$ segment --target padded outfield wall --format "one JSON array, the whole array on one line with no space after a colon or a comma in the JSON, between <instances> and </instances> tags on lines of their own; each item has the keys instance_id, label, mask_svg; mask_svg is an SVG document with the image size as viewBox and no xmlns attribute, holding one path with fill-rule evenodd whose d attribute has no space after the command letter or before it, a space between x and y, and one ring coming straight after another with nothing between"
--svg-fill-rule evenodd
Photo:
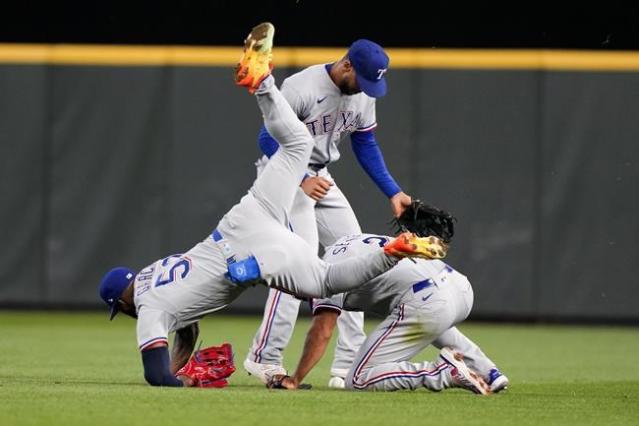
<instances>
[{"instance_id":1,"label":"padded outfield wall","mask_svg":"<svg viewBox=\"0 0 639 426\"><path fill-rule=\"evenodd\" d=\"M390 49L389 94L378 102L377 137L390 170L406 192L454 212L460 221L448 262L469 276L475 290L474 318L639 321L639 131L639 53ZM232 84L232 65L238 57L236 48L123 47L44 45L0 45L0 225L3 247L0 256L0 305L38 307L98 307L97 284L103 271L121 263L138 269L158 258L188 249L211 232L218 220L246 191L254 178L260 115L253 99ZM390 233L388 203L357 164L346 140L341 161L330 168L334 178L349 198L365 232ZM285 49L275 51L278 81L308 64L333 61L345 53L340 49ZM261 310L266 289L248 290L234 306L236 310Z\"/></svg>"}]
</instances>

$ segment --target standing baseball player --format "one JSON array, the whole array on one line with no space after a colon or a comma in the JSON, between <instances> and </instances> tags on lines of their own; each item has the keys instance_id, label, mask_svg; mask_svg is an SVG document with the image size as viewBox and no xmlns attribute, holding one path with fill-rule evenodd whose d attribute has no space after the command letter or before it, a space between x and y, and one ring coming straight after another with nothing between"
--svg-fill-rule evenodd
<instances>
[{"instance_id":1,"label":"standing baseball player","mask_svg":"<svg viewBox=\"0 0 639 426\"><path fill-rule=\"evenodd\" d=\"M404 234L372 254L352 259L340 265L331 265L318 258L315 250L300 237L289 230L288 212L311 155L313 140L277 88L271 75L271 53L274 28L269 22L254 27L245 42L244 53L236 72L236 83L255 95L267 129L279 142L281 147L243 198L220 221L211 234L184 254L177 254L158 260L137 273L125 267L114 268L104 276L99 288L100 296L110 308L111 320L119 310L137 319L137 337L146 379L151 385L172 386L208 385L224 378L213 374L220 365L191 367L187 362L197 335L196 322L205 315L224 308L250 286L261 284L304 298L323 297L349 290L388 270L404 256L444 257L446 246L436 239L419 238L409 233ZM168 334L175 331L176 335L173 360L168 353Z\"/></svg>"},{"instance_id":2,"label":"standing baseball player","mask_svg":"<svg viewBox=\"0 0 639 426\"><path fill-rule=\"evenodd\" d=\"M353 43L344 57L335 63L311 66L283 81L281 91L299 119L305 123L314 140L313 151L304 177L294 200L291 215L292 229L313 247L327 247L342 236L362 233L357 219L347 199L331 177L327 167L340 158L339 143L350 135L352 149L360 164L384 194L389 198L393 214L398 217L411 201L388 172L373 131L377 127L375 101L386 94L385 76L390 60L380 45L362 38ZM272 289L266 302L263 319L244 363L245 370L266 382L268 375L286 374L282 364L282 352L290 339L300 306L300 300ZM343 380L358 348L365 339L363 328L363 314L359 312L345 312L338 320L339 334L332 368L330 386L343 387ZM279 146L267 129L263 128L259 136L260 147L265 156L258 160L258 173Z\"/></svg>"},{"instance_id":3,"label":"standing baseball player","mask_svg":"<svg viewBox=\"0 0 639 426\"><path fill-rule=\"evenodd\" d=\"M424 388L437 391L452 387L463 387L476 393L485 394L499 392L508 386L508 380L478 346L460 332L455 325L464 320L470 312L473 302L473 290L466 277L441 261L417 259L413 261L407 259L400 262L389 271L373 279L364 286L313 303L313 321L307 335L304 351L294 376L274 376L268 387L295 389L321 358L327 346L339 315L345 310L363 311L385 317L378 327L370 334L360 349L347 375L346 387L355 390L378 390L387 391ZM371 253L390 241L390 237L370 234L343 237L326 250L324 259L330 263L337 264L353 257ZM430 344L442 350L437 360L415 363L409 361Z\"/></svg>"}]
</instances>

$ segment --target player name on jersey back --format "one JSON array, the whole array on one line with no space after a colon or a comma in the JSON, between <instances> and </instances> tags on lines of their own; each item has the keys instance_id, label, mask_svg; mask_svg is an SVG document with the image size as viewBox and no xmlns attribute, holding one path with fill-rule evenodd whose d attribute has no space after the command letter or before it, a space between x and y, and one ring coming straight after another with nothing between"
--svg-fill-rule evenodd
<instances>
[{"instance_id":1,"label":"player name on jersey back","mask_svg":"<svg viewBox=\"0 0 639 426\"><path fill-rule=\"evenodd\" d=\"M413 259L403 259L398 264L388 271L372 279L365 284L351 291L334 296L330 298L314 301L314 306L319 305L341 309L370 312L385 317L399 301L404 293L410 290L414 284L436 276L447 268L453 270L440 260ZM362 234L344 237L325 249L324 260L330 263L338 263L346 259L356 256L364 256L384 246L393 237L371 234Z\"/></svg>"}]
</instances>

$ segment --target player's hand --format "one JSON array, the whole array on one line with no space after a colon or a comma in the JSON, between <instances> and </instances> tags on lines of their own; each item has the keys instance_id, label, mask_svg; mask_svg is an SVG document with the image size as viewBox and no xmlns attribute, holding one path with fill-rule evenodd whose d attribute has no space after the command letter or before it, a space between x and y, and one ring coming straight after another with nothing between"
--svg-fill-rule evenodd
<instances>
[{"instance_id":1,"label":"player's hand","mask_svg":"<svg viewBox=\"0 0 639 426\"><path fill-rule=\"evenodd\" d=\"M294 390L299 389L304 390L308 390L312 388L311 384L301 383L296 378L286 375L279 374L270 377L266 385L267 389L275 389Z\"/></svg>"},{"instance_id":2,"label":"player's hand","mask_svg":"<svg viewBox=\"0 0 639 426\"><path fill-rule=\"evenodd\" d=\"M412 199L411 197L403 192L399 192L390 198L391 208L393 214L396 218L402 215L405 209L411 205Z\"/></svg>"},{"instance_id":3,"label":"player's hand","mask_svg":"<svg viewBox=\"0 0 639 426\"><path fill-rule=\"evenodd\" d=\"M305 194L316 201L319 201L325 197L330 189L330 187L335 184L326 178L318 176L310 176L303 181L300 185Z\"/></svg>"},{"instance_id":4,"label":"player's hand","mask_svg":"<svg viewBox=\"0 0 639 426\"><path fill-rule=\"evenodd\" d=\"M298 384L290 376L278 374L270 377L267 383L267 388L272 389L280 389L293 390L298 388Z\"/></svg>"},{"instance_id":5,"label":"player's hand","mask_svg":"<svg viewBox=\"0 0 639 426\"><path fill-rule=\"evenodd\" d=\"M195 381L191 378L185 375L179 375L175 377L182 382L185 388L186 387L193 387L196 385Z\"/></svg>"}]
</instances>

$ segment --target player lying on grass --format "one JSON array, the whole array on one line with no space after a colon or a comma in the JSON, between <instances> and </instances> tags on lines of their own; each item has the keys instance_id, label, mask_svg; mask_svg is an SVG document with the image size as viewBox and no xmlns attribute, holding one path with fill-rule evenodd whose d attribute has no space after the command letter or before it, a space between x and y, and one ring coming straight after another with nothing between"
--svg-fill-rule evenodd
<instances>
[{"instance_id":1,"label":"player lying on grass","mask_svg":"<svg viewBox=\"0 0 639 426\"><path fill-rule=\"evenodd\" d=\"M236 83L255 95L269 133L279 141L280 147L248 192L220 221L211 235L184 254L175 254L155 262L137 273L127 268L119 267L107 272L100 285L100 296L110 307L112 319L119 310L137 319L137 337L142 356L145 378L152 385L175 386L223 386L225 378L233 371L229 345L198 353L187 362L197 337L197 321L205 315L224 308L250 286L263 284L303 298L325 297L353 289L394 266L404 256L444 257L448 246L435 238L419 238L406 233L373 252L333 265L318 258L314 249L288 229L288 212L309 160L313 141L305 125L299 121L277 88L271 75L271 53L274 28L270 23L263 23L254 28L245 41L244 53L236 72ZM176 330L176 342L171 360L168 350L168 334Z\"/></svg>"},{"instance_id":2,"label":"player lying on grass","mask_svg":"<svg viewBox=\"0 0 639 426\"><path fill-rule=\"evenodd\" d=\"M358 390L391 390L426 388L435 391L453 387L462 387L480 394L498 392L508 386L508 380L478 346L460 332L455 326L467 317L473 304L473 290L467 278L440 260L404 259L387 272L372 279L365 285L332 297L313 301L313 320L307 336L302 356L293 377L278 375L272 378L268 387L295 389L322 357L335 328L337 319L343 310L358 311L384 317L384 321L369 335L361 347L346 377L346 388ZM324 258L328 263L339 264L350 259L371 254L391 241L391 237L369 234L344 237L327 249ZM417 363L408 362L430 344L442 349L437 360ZM428 230L421 229L418 223L403 222L405 226L417 234L434 234Z\"/></svg>"}]
</instances>

